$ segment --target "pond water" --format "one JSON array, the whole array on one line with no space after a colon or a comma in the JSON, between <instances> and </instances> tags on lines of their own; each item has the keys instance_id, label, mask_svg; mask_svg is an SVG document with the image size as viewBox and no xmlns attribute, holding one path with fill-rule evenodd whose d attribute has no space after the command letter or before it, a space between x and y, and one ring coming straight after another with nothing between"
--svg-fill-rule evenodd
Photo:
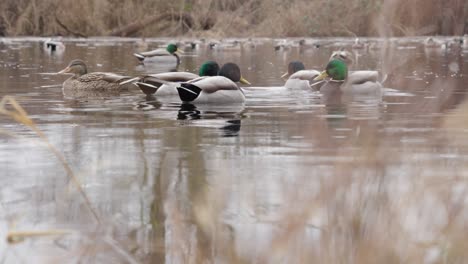
<instances>
[{"instance_id":1,"label":"pond water","mask_svg":"<svg viewBox=\"0 0 468 264\"><path fill-rule=\"evenodd\" d=\"M283 89L281 76L290 60L302 60L307 68L323 69L332 51L342 48L351 49L354 39L306 39L306 46L274 51L275 40L259 39L255 49L245 48L235 51L206 49L186 50L178 71L198 72L198 66L207 59L239 63L243 76L253 84L245 87L247 101L241 105L183 105L175 99L148 98L136 88L113 98L65 99L60 86L67 77L51 74L62 69L73 59L79 58L87 62L90 71L107 71L130 75L171 71L173 66L165 64L138 64L132 54L139 48L137 39L63 39L67 49L59 55L43 51L42 39L2 39L0 43L0 96L10 95L15 97L55 148L64 156L89 200L89 205L59 160L34 131L6 116L0 115L0 209L0 257L3 263L270 263L299 263L320 259L319 263L363 263L368 260L373 263L383 256L405 262L429 263L443 255L441 240L452 246L466 219L466 183L468 159L468 105L465 99L468 80L468 50L453 47L446 49L424 49L422 38L394 39L384 45L381 39L363 39L378 42L379 49L354 50L354 70L377 69L387 73L383 98L342 98L329 102L313 91ZM6 243L8 231L49 231L66 230L67 234L29 237L16 243ZM168 39L147 39L145 48L154 48ZM99 224L91 210L97 214Z\"/></svg>"}]
</instances>

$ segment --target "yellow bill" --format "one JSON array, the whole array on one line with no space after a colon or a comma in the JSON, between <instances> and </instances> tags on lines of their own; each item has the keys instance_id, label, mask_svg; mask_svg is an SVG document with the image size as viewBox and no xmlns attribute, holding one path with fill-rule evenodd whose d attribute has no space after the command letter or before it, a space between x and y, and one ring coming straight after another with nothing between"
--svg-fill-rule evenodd
<instances>
[{"instance_id":1,"label":"yellow bill","mask_svg":"<svg viewBox=\"0 0 468 264\"><path fill-rule=\"evenodd\" d=\"M281 77L281 78L285 78L289 76L289 73L288 72L284 73Z\"/></svg>"},{"instance_id":2,"label":"yellow bill","mask_svg":"<svg viewBox=\"0 0 468 264\"><path fill-rule=\"evenodd\" d=\"M179 49L178 49L174 52L177 53L183 54L185 52Z\"/></svg>"},{"instance_id":3,"label":"yellow bill","mask_svg":"<svg viewBox=\"0 0 468 264\"><path fill-rule=\"evenodd\" d=\"M243 84L251 85L252 84L241 76L240 80L238 81Z\"/></svg>"},{"instance_id":4,"label":"yellow bill","mask_svg":"<svg viewBox=\"0 0 468 264\"><path fill-rule=\"evenodd\" d=\"M324 72L321 72L319 76L318 76L313 79L314 81L318 80L322 80L328 77L329 76L327 72L326 71L322 71Z\"/></svg>"}]
</instances>

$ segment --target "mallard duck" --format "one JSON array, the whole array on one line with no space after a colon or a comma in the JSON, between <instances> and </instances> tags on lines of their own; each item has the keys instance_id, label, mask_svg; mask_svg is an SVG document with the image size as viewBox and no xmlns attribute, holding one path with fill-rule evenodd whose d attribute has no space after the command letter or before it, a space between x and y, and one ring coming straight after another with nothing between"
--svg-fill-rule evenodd
<instances>
[{"instance_id":1,"label":"mallard duck","mask_svg":"<svg viewBox=\"0 0 468 264\"><path fill-rule=\"evenodd\" d=\"M241 88L237 86L236 81L245 84L251 84L241 76L240 68L234 63L226 63L221 68L217 76L205 77L201 77L188 82L184 82L177 86L177 91L178 89L180 99L184 102L203 103L240 103L245 101L245 95Z\"/></svg>"},{"instance_id":2,"label":"mallard duck","mask_svg":"<svg viewBox=\"0 0 468 264\"><path fill-rule=\"evenodd\" d=\"M95 94L118 93L126 88L119 83L131 77L111 73L101 72L96 72L88 73L86 64L82 60L76 59L70 62L66 68L58 72L60 74L72 73L73 75L63 83L63 91L65 95L74 97L85 96L89 96Z\"/></svg>"},{"instance_id":3,"label":"mallard duck","mask_svg":"<svg viewBox=\"0 0 468 264\"><path fill-rule=\"evenodd\" d=\"M424 42L424 48L427 49L446 49L447 47L446 43L444 43L431 37L428 37Z\"/></svg>"},{"instance_id":4,"label":"mallard duck","mask_svg":"<svg viewBox=\"0 0 468 264\"><path fill-rule=\"evenodd\" d=\"M154 59L157 61L157 60L162 61L167 61L167 59L163 60L163 58L175 58L176 60L176 64L178 65L180 64L180 60L179 53L184 53L182 50L178 49L177 45L171 43L167 45L166 49L161 48L150 51L142 52L132 54L141 62L146 61Z\"/></svg>"},{"instance_id":5,"label":"mallard duck","mask_svg":"<svg viewBox=\"0 0 468 264\"><path fill-rule=\"evenodd\" d=\"M58 40L54 40L50 38L48 40L44 41L43 46L44 49L47 53L52 54L62 54L65 50L65 45L60 41Z\"/></svg>"},{"instance_id":6,"label":"mallard duck","mask_svg":"<svg viewBox=\"0 0 468 264\"><path fill-rule=\"evenodd\" d=\"M241 51L241 45L239 41L238 40L234 40L232 41L221 41L223 42L217 41L211 41L208 45L209 48L213 50L222 51Z\"/></svg>"},{"instance_id":7,"label":"mallard duck","mask_svg":"<svg viewBox=\"0 0 468 264\"><path fill-rule=\"evenodd\" d=\"M354 62L353 55L354 54L346 50L337 50L339 51L334 51L330 57L329 60L330 61L334 59L337 59L342 61L346 63L349 69L353 64Z\"/></svg>"},{"instance_id":8,"label":"mallard duck","mask_svg":"<svg viewBox=\"0 0 468 264\"><path fill-rule=\"evenodd\" d=\"M348 73L348 69L345 62L337 59L333 59L326 65L326 70L314 79L315 81L330 78L327 84L321 87L320 91L326 93L331 89L336 89L337 85L341 92L355 94L368 94L381 95L382 91L382 86L378 80L380 74L376 71L356 71Z\"/></svg>"},{"instance_id":9,"label":"mallard duck","mask_svg":"<svg viewBox=\"0 0 468 264\"><path fill-rule=\"evenodd\" d=\"M219 66L217 62L213 61L205 61L201 66L199 70L199 75L193 73L187 72L170 72L148 75L142 77L138 79L135 83L145 94L149 95L154 94L157 96L178 95L178 92L176 88L177 84L181 82L186 82L200 77L201 76L216 76L219 70ZM170 82L166 84L162 84L157 80L162 80Z\"/></svg>"},{"instance_id":10,"label":"mallard duck","mask_svg":"<svg viewBox=\"0 0 468 264\"><path fill-rule=\"evenodd\" d=\"M303 63L299 61L293 61L288 64L288 71L280 77L284 78L288 78L285 84L285 88L294 89L310 89L312 84L318 82L313 80L320 75L320 72L316 70L305 70L305 67Z\"/></svg>"}]
</instances>

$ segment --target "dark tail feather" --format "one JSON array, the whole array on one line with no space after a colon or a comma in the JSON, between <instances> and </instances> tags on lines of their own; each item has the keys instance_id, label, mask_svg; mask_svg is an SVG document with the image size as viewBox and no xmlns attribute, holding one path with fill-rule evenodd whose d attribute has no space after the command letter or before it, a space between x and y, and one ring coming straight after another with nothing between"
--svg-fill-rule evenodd
<instances>
[{"instance_id":1,"label":"dark tail feather","mask_svg":"<svg viewBox=\"0 0 468 264\"><path fill-rule=\"evenodd\" d=\"M202 90L198 87L192 84L188 83L183 83L177 88L179 95L180 99L185 102L190 102L196 99L199 95Z\"/></svg>"},{"instance_id":2,"label":"dark tail feather","mask_svg":"<svg viewBox=\"0 0 468 264\"><path fill-rule=\"evenodd\" d=\"M142 91L142 92L148 95L154 94L158 89L161 86L157 86L147 83L141 82L137 82L135 83Z\"/></svg>"}]
</instances>

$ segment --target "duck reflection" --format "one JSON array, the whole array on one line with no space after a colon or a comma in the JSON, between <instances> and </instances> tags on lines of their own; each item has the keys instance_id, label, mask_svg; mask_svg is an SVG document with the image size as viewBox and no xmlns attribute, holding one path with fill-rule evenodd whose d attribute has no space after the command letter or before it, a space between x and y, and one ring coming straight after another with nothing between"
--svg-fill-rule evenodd
<instances>
[{"instance_id":1,"label":"duck reflection","mask_svg":"<svg viewBox=\"0 0 468 264\"><path fill-rule=\"evenodd\" d=\"M241 127L241 120L242 112L244 108L243 105L222 106L218 105L217 106L211 105L195 105L188 103L182 103L177 115L177 120L189 120L196 121L195 124L199 126L208 127L214 127L220 129L223 137L228 137L237 136Z\"/></svg>"}]
</instances>

